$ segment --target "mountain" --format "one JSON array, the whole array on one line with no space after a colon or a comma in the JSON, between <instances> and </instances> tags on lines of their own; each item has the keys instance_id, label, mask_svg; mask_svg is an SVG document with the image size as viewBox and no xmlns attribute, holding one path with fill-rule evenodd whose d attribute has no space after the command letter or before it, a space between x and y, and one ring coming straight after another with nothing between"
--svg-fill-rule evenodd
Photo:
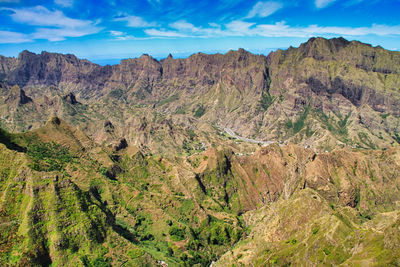
<instances>
[{"instance_id":1,"label":"mountain","mask_svg":"<svg viewBox=\"0 0 400 267\"><path fill-rule=\"evenodd\" d=\"M16 58L0 57L0 226L1 230L0 263L6 265L56 266L63 265L106 266L133 265L205 266L256 265L362 265L375 266L400 265L399 217L400 163L400 53L341 38L313 38L299 47L275 51L266 56L252 54L242 49L211 55L199 53L184 59L174 59L171 55L159 61L148 55L124 60L114 66L100 66L74 56L43 52L38 55L25 50Z\"/></svg>"},{"instance_id":2,"label":"mountain","mask_svg":"<svg viewBox=\"0 0 400 267\"><path fill-rule=\"evenodd\" d=\"M321 151L330 150L335 146L378 147L387 148L396 143L399 121L399 73L400 53L386 50L355 41L350 42L342 38L332 39L313 38L299 47L276 51L267 56L254 55L242 49L224 54L207 55L200 53L185 59L175 59L171 57L158 61L147 55L134 59L123 60L119 65L101 67L71 55L64 55L42 52L39 56L24 50L17 59L3 58L3 62L13 62L2 68L4 80L9 86L18 85L30 96L37 99L36 109L44 108L48 112L39 120L35 120L18 113L13 117L23 117L24 122L15 130L22 130L43 125L48 116L55 114L71 122L59 100L48 100L49 97L62 97L71 93L89 108L98 105L104 107L107 101L118 102L119 110L123 113L135 106L153 109L162 114L171 115L186 124L193 125L193 120L230 128L243 136L257 139L290 142L313 147ZM107 114L94 114L89 118L104 116L118 124L115 112L101 112L96 109L91 112ZM124 133L128 139L135 139L131 134ZM124 124L117 127L125 130ZM32 125L29 121L34 121L36 125Z\"/></svg>"}]
</instances>

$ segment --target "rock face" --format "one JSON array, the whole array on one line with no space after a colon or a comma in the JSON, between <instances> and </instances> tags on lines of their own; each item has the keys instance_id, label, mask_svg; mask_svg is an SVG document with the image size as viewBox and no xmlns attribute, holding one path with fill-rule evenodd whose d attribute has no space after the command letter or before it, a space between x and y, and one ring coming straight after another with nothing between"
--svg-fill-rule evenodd
<instances>
[{"instance_id":1,"label":"rock face","mask_svg":"<svg viewBox=\"0 0 400 267\"><path fill-rule=\"evenodd\" d=\"M123 138L117 142L114 146L113 148L116 152L122 150L120 149L124 149L128 147L128 144L125 138Z\"/></svg>"},{"instance_id":2,"label":"rock face","mask_svg":"<svg viewBox=\"0 0 400 267\"><path fill-rule=\"evenodd\" d=\"M70 93L68 94L63 97L65 101L66 100L69 103L73 105L77 104L79 102L76 99L75 95L72 93Z\"/></svg>"},{"instance_id":3,"label":"rock face","mask_svg":"<svg viewBox=\"0 0 400 267\"><path fill-rule=\"evenodd\" d=\"M127 109L139 105L163 114L179 114L173 118L187 125L201 121L232 129L243 136L260 140L269 140L293 142L307 146L311 144L322 150L340 144L366 147L365 143L374 143L379 147L388 147L397 142L396 134L400 129L400 90L400 53L341 38L328 39L313 38L299 47L273 52L269 56L254 55L242 49L224 54L209 55L201 53L195 54L185 59L175 59L171 56L159 61L148 55L133 59L122 60L120 64L103 67L72 56L44 52L38 55L24 50L17 59L0 57L3 80L10 85L18 85L35 99L47 97L43 104L52 103L51 111L65 114L57 101L47 99L48 95L64 95L64 99L73 106L77 96L84 104L102 106L107 102L118 103L114 109L105 114L105 110L89 109L98 113L92 117L105 116L117 122L115 108L123 113ZM131 130L121 123L118 127L125 134ZM81 113L70 109L67 114ZM127 139L133 139L135 134L128 134ZM363 123L357 118L366 118ZM19 114L21 118L29 117Z\"/></svg>"},{"instance_id":4,"label":"rock face","mask_svg":"<svg viewBox=\"0 0 400 267\"><path fill-rule=\"evenodd\" d=\"M26 95L26 92L18 86L14 86L10 87L5 84L1 84L0 87L2 91L2 93L5 97L4 98L5 103L7 104L14 105L11 103L15 102L18 106L20 106L33 102L32 98Z\"/></svg>"},{"instance_id":5,"label":"rock face","mask_svg":"<svg viewBox=\"0 0 400 267\"><path fill-rule=\"evenodd\" d=\"M65 55L43 52L38 55L25 50L19 55L15 65L12 69L6 63L3 72L9 84L17 84L21 87L29 85L58 85L62 83L67 83L80 86L83 91L89 89L100 91L112 87L128 87L141 82L141 88L151 92L154 87L158 87L161 80L166 81L185 78L191 79L189 83L193 87L199 83L203 85L212 85L222 78L229 79L229 83L242 88L250 86L250 80L260 72L266 72L266 57L253 55L242 49L236 52L232 51L224 55L208 55L200 53L185 59L174 59L170 57L160 62L148 55L144 55L140 58L123 60L118 65L102 67L84 60L80 60L72 55ZM241 71L252 64L256 64L260 67L252 69L247 75L234 75L233 70ZM265 87L261 79L256 86L261 89ZM8 61L3 56L2 61Z\"/></svg>"},{"instance_id":6,"label":"rock face","mask_svg":"<svg viewBox=\"0 0 400 267\"><path fill-rule=\"evenodd\" d=\"M14 68L9 71L6 76L7 81L12 85L17 84L21 87L28 85L58 85L63 82L72 83L79 83L83 75L95 69L97 65L85 60L81 60L70 54L66 55L44 52L38 55L25 50L18 55Z\"/></svg>"},{"instance_id":7,"label":"rock face","mask_svg":"<svg viewBox=\"0 0 400 267\"><path fill-rule=\"evenodd\" d=\"M394 107L399 104L398 93L400 66L400 53L396 52L390 52L381 48L374 48L368 45L353 41L349 42L342 38L332 39L328 40L321 38L311 38L307 43L303 44L298 48L292 48L285 51L278 51L270 54L268 58L270 70L272 76L279 76L281 82L286 79L292 79L294 83L306 85L307 93L313 92L317 95L323 95L330 96L338 93L355 105L358 106L365 104L379 110L379 106L385 103L386 111L394 112L395 114L399 114L399 110ZM377 83L375 77L379 78L383 77L384 83ZM384 84L393 79L394 83L388 86ZM288 89L288 85L280 84L284 89ZM272 78L274 84L277 80ZM391 73L391 77L387 76ZM395 98L391 98L394 94Z\"/></svg>"},{"instance_id":8,"label":"rock face","mask_svg":"<svg viewBox=\"0 0 400 267\"><path fill-rule=\"evenodd\" d=\"M21 89L19 91L19 99L18 104L21 105L28 104L26 103L32 102L32 99L30 97L26 96L25 91Z\"/></svg>"},{"instance_id":9,"label":"rock face","mask_svg":"<svg viewBox=\"0 0 400 267\"><path fill-rule=\"evenodd\" d=\"M0 80L3 80L10 71L12 69L16 66L14 66L16 63L16 59L14 58L9 58L2 56L0 56Z\"/></svg>"}]
</instances>

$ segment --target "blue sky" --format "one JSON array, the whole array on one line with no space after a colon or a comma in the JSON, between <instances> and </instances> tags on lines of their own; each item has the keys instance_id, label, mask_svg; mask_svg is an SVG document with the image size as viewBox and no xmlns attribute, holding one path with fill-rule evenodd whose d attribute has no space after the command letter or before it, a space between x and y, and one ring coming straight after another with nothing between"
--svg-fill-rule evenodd
<instances>
[{"instance_id":1,"label":"blue sky","mask_svg":"<svg viewBox=\"0 0 400 267\"><path fill-rule=\"evenodd\" d=\"M38 53L44 50L52 52L69 53L100 63L117 63L121 58L136 57L146 53L158 58L166 57L170 52L176 57L183 57L200 51L205 53L226 52L231 49L243 48L252 52L266 54L275 49L296 46L314 36L333 37L342 36L350 40L359 40L393 50L400 50L400 0L294 0L282 1L278 0L268 1L214 0L198 1L176 0L145 0L141 1L101 0L51 0L45 1L23 0L0 0L0 54L7 56L16 56L25 49Z\"/></svg>"}]
</instances>

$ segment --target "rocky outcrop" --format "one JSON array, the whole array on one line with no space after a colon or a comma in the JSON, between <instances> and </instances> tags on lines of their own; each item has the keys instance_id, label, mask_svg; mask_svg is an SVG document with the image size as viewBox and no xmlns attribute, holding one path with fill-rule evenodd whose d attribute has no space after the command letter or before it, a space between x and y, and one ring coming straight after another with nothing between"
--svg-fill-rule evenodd
<instances>
[{"instance_id":1,"label":"rocky outcrop","mask_svg":"<svg viewBox=\"0 0 400 267\"><path fill-rule=\"evenodd\" d=\"M113 147L114 151L116 151L116 152L121 150L127 148L128 146L127 140L124 138L120 139Z\"/></svg>"},{"instance_id":2,"label":"rocky outcrop","mask_svg":"<svg viewBox=\"0 0 400 267\"><path fill-rule=\"evenodd\" d=\"M5 57L0 55L0 81L4 79L7 75L15 66L16 62L16 58L12 57Z\"/></svg>"},{"instance_id":3,"label":"rocky outcrop","mask_svg":"<svg viewBox=\"0 0 400 267\"><path fill-rule=\"evenodd\" d=\"M0 87L5 99L5 103L13 105L12 103L16 104L16 105L20 106L33 102L32 98L26 95L26 92L18 86L14 86L10 87L5 84L1 84Z\"/></svg>"},{"instance_id":4,"label":"rocky outcrop","mask_svg":"<svg viewBox=\"0 0 400 267\"><path fill-rule=\"evenodd\" d=\"M68 94L63 97L63 99L72 105L74 105L78 103L78 101L77 101L75 96L72 92Z\"/></svg>"},{"instance_id":5,"label":"rocky outcrop","mask_svg":"<svg viewBox=\"0 0 400 267\"><path fill-rule=\"evenodd\" d=\"M25 50L19 54L15 68L6 75L7 79L10 84L16 84L22 87L29 85L58 85L62 82L73 83L78 83L85 80L84 76L95 69L97 65L85 60L79 60L76 56L68 54L66 55L44 52L40 54L35 54Z\"/></svg>"},{"instance_id":6,"label":"rocky outcrop","mask_svg":"<svg viewBox=\"0 0 400 267\"><path fill-rule=\"evenodd\" d=\"M230 128L245 137L263 140L288 140L298 143L313 143L324 142L328 139L340 139L341 143L361 143L357 136L361 129L371 131L354 119L369 108L374 112L372 117L393 116L381 123L374 119L374 132L370 133L370 138L386 133L386 137L380 138L387 148L394 140L390 136L399 129L400 103L400 53L341 38L326 39L322 38L313 38L299 47L276 51L267 56L255 55L241 49L223 54L208 55L203 53L198 53L184 59L175 59L171 56L159 61L146 54L138 58L122 60L120 64L104 67L79 59L72 55L65 55L43 52L39 55L24 50L17 59L1 58L4 80L11 84L17 84L35 100L43 96L45 105L51 106L54 112L60 112L59 104L46 96L50 94L60 94L68 102L74 106L77 102L76 97L86 104L104 105L106 100L116 104L122 111L125 107L134 106L149 107L163 114L181 115L178 120L186 125L201 121ZM349 128L353 129L353 136L336 136L331 124L340 121L351 112L355 118L348 118ZM120 119L113 117L115 113L111 110L106 114L100 114L116 122ZM77 114L76 110L69 109L66 113ZM129 131L127 127L121 125L123 133ZM346 133L348 129L341 129L342 133ZM133 137L124 134L128 140ZM305 120L297 123L294 128L296 120ZM305 140L313 136L314 140ZM142 124L141 132L146 125ZM31 92L31 88L38 88Z\"/></svg>"},{"instance_id":7,"label":"rocky outcrop","mask_svg":"<svg viewBox=\"0 0 400 267\"><path fill-rule=\"evenodd\" d=\"M269 86L270 77L268 69L272 70L273 76L277 75L283 78L289 76L299 82L306 82L315 93L321 93L321 86L327 87L327 92L331 94L339 91L345 95L350 96L351 102L357 102L360 93L354 86L347 84L343 77L304 76L302 71L294 71L308 66L303 65L303 60L310 58L320 62L341 61L364 71L370 71L385 74L400 74L400 53L392 52L354 41L350 42L342 38L325 39L321 38L312 38L307 42L303 44L298 48L290 48L284 51L279 50L270 54L267 58L261 55L254 55L242 49L231 51L224 55L220 54L210 55L201 53L195 54L185 59L175 59L171 56L159 61L148 55L144 55L139 58L122 60L120 64L102 67L85 60L81 60L72 55L66 55L44 52L37 54L26 51L21 52L17 59L1 57L0 61L1 71L10 84L17 84L21 87L28 85L58 85L62 83L71 84L88 94L95 95L118 87L122 89L134 88L133 91L144 90L153 95L160 95L160 91L152 93L155 88L160 88L177 79L184 81L183 89L198 88L209 88L221 81L228 85L245 91L254 90L258 91L267 90ZM285 61L292 62L283 73L280 69ZM318 73L320 66L313 66L313 71ZM95 92L86 92L89 88Z\"/></svg>"},{"instance_id":8,"label":"rocky outcrop","mask_svg":"<svg viewBox=\"0 0 400 267\"><path fill-rule=\"evenodd\" d=\"M104 128L107 133L113 133L114 131L114 126L111 121L108 120L104 122Z\"/></svg>"},{"instance_id":9,"label":"rocky outcrop","mask_svg":"<svg viewBox=\"0 0 400 267\"><path fill-rule=\"evenodd\" d=\"M15 68L11 71L4 72L10 85L17 84L21 87L29 85L58 85L62 83L72 84L89 94L86 90L100 91L120 87L125 88L132 87L137 91L141 89L151 92L154 87L159 87L159 82L186 78L190 79L187 85L193 87L198 84L209 87L218 82L219 79L224 78L231 84L241 88L249 87L257 74L261 71L265 72L265 57L254 55L240 48L240 51L232 51L224 55L207 55L202 53L196 54L186 59L175 59L171 56L160 62L148 55L144 55L139 58L122 60L120 64L102 67L84 60L80 60L74 56L43 52L38 55L25 50L18 57ZM236 73L254 64L259 66L249 70L247 75L236 75ZM258 79L256 88L263 87L263 81Z\"/></svg>"},{"instance_id":10,"label":"rocky outcrop","mask_svg":"<svg viewBox=\"0 0 400 267\"><path fill-rule=\"evenodd\" d=\"M18 104L21 105L28 104L26 103L32 102L32 98L31 98L27 96L26 95L25 91L21 89L20 88L19 95L19 99Z\"/></svg>"}]
</instances>

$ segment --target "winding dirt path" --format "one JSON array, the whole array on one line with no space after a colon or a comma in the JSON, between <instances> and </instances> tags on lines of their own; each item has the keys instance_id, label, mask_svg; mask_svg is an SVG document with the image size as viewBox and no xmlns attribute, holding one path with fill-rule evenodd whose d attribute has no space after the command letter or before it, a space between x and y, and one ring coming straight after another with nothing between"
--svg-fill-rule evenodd
<instances>
[{"instance_id":1,"label":"winding dirt path","mask_svg":"<svg viewBox=\"0 0 400 267\"><path fill-rule=\"evenodd\" d=\"M224 127L224 131L230 135L235 138L246 142L255 143L261 144L265 146L269 145L273 143L275 143L275 141L264 141L252 139L243 137L236 134L232 129Z\"/></svg>"}]
</instances>

